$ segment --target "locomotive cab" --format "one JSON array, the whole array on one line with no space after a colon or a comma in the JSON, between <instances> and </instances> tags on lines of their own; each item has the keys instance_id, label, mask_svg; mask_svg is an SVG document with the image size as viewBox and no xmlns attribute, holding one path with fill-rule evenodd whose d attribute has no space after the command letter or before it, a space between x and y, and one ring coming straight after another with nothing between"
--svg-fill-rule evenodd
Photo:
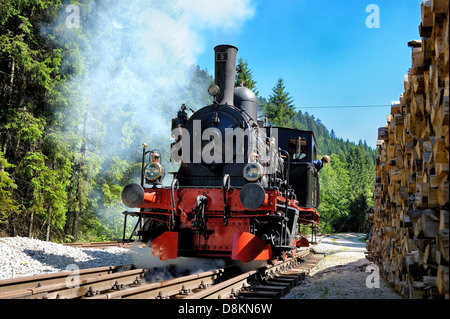
<instances>
[{"instance_id":1,"label":"locomotive cab","mask_svg":"<svg viewBox=\"0 0 450 319\"><path fill-rule=\"evenodd\" d=\"M308 208L317 208L319 205L319 188L318 173L312 162L317 158L316 140L313 131L307 131L278 127L278 141L280 149L288 149L290 158L289 175L290 184L297 197L298 206Z\"/></svg>"}]
</instances>

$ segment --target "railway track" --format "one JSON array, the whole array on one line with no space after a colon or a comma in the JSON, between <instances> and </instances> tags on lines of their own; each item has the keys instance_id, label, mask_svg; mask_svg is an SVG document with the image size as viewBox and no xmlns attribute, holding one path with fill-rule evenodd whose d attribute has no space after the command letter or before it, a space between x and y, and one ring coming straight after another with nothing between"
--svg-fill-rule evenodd
<instances>
[{"instance_id":1,"label":"railway track","mask_svg":"<svg viewBox=\"0 0 450 319\"><path fill-rule=\"evenodd\" d=\"M309 250L304 250L298 254L293 258L289 258L285 261L281 262L269 267L252 270L206 289L188 297L190 299L226 299L230 298L235 299L275 299L279 298L300 282L319 261L325 256L321 254L314 254Z\"/></svg>"},{"instance_id":2,"label":"railway track","mask_svg":"<svg viewBox=\"0 0 450 319\"><path fill-rule=\"evenodd\" d=\"M147 269L134 269L132 265L104 267L12 279L0 281L0 299L253 299L274 299L279 298L300 282L314 265L322 259L323 255L313 253L309 250L302 250L294 257L278 262L274 265L268 266L242 273L235 267L223 268L182 277L151 283L146 282L152 270Z\"/></svg>"},{"instance_id":3,"label":"railway track","mask_svg":"<svg viewBox=\"0 0 450 319\"><path fill-rule=\"evenodd\" d=\"M146 245L145 243L139 242L131 242L113 241L110 241L106 242L95 242L73 243L64 243L63 245L72 247L87 248L93 248L104 249L110 247L130 248L133 247L145 247Z\"/></svg>"}]
</instances>

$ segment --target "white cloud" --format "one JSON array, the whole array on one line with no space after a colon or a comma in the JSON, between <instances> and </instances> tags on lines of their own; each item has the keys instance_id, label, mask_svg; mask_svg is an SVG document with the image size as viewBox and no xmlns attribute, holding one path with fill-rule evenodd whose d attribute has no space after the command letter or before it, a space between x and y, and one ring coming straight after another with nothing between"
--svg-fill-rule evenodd
<instances>
[{"instance_id":1,"label":"white cloud","mask_svg":"<svg viewBox=\"0 0 450 319\"><path fill-rule=\"evenodd\" d=\"M186 13L187 17L194 29L202 29L206 28L225 29L229 31L238 32L241 28L243 23L254 16L255 10L250 0L230 0L226 1L204 0L180 0L178 4Z\"/></svg>"}]
</instances>

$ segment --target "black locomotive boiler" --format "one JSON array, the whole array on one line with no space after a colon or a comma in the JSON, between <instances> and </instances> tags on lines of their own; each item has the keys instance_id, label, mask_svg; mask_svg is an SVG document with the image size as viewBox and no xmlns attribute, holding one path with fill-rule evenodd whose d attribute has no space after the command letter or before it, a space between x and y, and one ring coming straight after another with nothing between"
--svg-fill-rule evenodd
<instances>
[{"instance_id":1,"label":"black locomotive boiler","mask_svg":"<svg viewBox=\"0 0 450 319\"><path fill-rule=\"evenodd\" d=\"M151 242L151 253L163 260L174 259L180 256L192 256L229 258L243 262L255 260L272 260L290 253L303 246L309 246L308 240L300 234L300 225L311 225L314 230L320 219L317 210L319 202L319 187L317 171L312 163L316 158L316 142L313 132L266 125L257 119L257 99L252 91L242 86L235 88L236 59L238 48L230 45L215 46L215 84L208 89L213 98L213 102L188 116L184 104L172 122L171 161L180 162L179 170L173 173L173 179L170 186L162 186L165 171L159 151L143 148L141 184L127 184L122 193L122 200L127 207L139 208L139 212L125 212L124 238L128 215L138 216L138 221L132 235L138 235L140 240Z\"/></svg>"}]
</instances>

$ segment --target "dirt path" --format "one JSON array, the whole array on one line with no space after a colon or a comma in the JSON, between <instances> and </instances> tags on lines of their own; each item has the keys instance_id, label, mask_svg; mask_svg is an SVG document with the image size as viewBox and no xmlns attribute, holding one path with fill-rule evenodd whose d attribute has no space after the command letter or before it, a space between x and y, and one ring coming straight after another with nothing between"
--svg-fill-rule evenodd
<instances>
[{"instance_id":1,"label":"dirt path","mask_svg":"<svg viewBox=\"0 0 450 319\"><path fill-rule=\"evenodd\" d=\"M302 284L294 288L284 299L404 299L401 295L396 292L381 276L377 276L377 272L371 272L371 269L376 269L374 265L365 258L365 234L347 233L345 234L335 234L322 239L314 248L315 252L325 253L326 257L310 272L310 274Z\"/></svg>"}]
</instances>

